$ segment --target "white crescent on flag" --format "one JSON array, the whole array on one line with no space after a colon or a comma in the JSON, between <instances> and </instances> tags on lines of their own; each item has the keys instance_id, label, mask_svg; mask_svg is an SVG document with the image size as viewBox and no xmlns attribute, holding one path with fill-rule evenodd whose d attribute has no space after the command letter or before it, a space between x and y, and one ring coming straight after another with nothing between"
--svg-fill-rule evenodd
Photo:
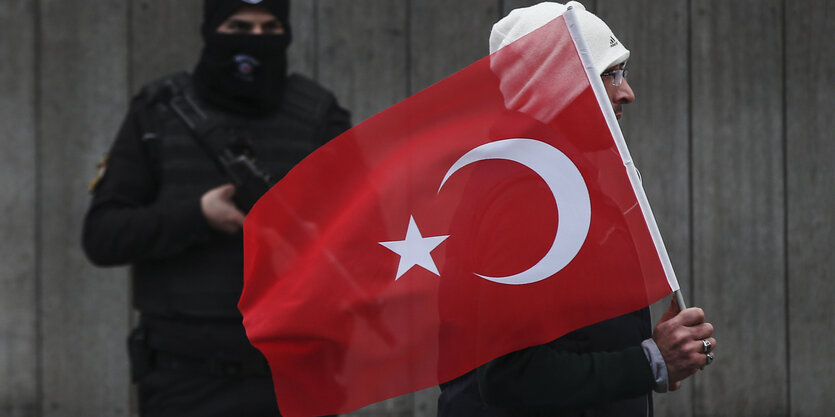
<instances>
[{"instance_id":1,"label":"white crescent on flag","mask_svg":"<svg viewBox=\"0 0 835 417\"><path fill-rule=\"evenodd\" d=\"M558 210L559 219L558 228L552 246L543 258L531 268L513 275L502 277L493 277L477 274L481 278L498 283L517 285L534 283L553 276L572 261L579 251L586 239L591 221L591 205L588 189L582 176L575 164L560 150L542 141L522 138L514 138L487 143L468 152L455 162L445 176L439 188L439 192L449 177L463 167L476 162L492 159L508 160L519 163L531 169L544 180L554 197Z\"/></svg>"}]
</instances>

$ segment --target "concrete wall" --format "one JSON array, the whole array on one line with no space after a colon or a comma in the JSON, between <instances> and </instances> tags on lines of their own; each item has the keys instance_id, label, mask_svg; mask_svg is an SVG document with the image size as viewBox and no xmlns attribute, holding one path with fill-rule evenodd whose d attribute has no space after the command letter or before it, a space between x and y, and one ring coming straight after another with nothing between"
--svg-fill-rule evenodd
<instances>
[{"instance_id":1,"label":"concrete wall","mask_svg":"<svg viewBox=\"0 0 835 417\"><path fill-rule=\"evenodd\" d=\"M717 362L675 393L657 396L657 416L825 416L835 405L835 345L831 342L835 319L828 309L835 301L835 192L835 118L828 115L835 106L835 57L830 39L835 30L835 8L830 0L585 0L586 7L602 16L631 50L630 79L638 101L627 108L622 125L689 304L704 306L720 340ZM90 266L79 249L80 222L89 199L86 188L124 113L128 99L143 83L172 71L192 68L199 50L200 0L4 0L0 5L0 284L0 417L129 416L133 411L124 341L132 319L127 272L123 269L98 269ZM535 3L527 0L294 0L292 69L314 77L333 90L358 122L486 55L490 25L512 8ZM437 390L429 390L380 403L352 414L359 416L434 416Z\"/></svg>"}]
</instances>

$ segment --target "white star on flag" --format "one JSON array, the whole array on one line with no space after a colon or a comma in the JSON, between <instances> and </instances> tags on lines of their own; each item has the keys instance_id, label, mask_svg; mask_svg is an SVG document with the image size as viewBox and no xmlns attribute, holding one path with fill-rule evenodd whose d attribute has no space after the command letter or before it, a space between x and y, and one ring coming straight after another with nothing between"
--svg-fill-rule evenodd
<instances>
[{"instance_id":1,"label":"white star on flag","mask_svg":"<svg viewBox=\"0 0 835 417\"><path fill-rule=\"evenodd\" d=\"M433 250L449 236L423 237L415 222L413 216L410 216L410 220L405 239L401 241L396 241L378 242L397 254L401 256L395 281L399 278L415 265L422 267L436 275L440 276L436 265L430 254Z\"/></svg>"}]
</instances>

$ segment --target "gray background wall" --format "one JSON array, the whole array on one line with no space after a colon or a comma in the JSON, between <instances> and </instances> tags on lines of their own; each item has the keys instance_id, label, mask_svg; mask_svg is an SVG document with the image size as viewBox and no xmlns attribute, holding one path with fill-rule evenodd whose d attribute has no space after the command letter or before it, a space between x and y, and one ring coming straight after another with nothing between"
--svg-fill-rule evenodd
<instances>
[{"instance_id":1,"label":"gray background wall","mask_svg":"<svg viewBox=\"0 0 835 417\"><path fill-rule=\"evenodd\" d=\"M658 416L828 416L835 405L835 316L831 313L835 298L834 214L835 104L835 4L830 0L585 0L585 5L605 19L633 52L629 80L639 97L628 109L622 125L689 303L704 307L720 341L716 364L685 383L679 392L656 397ZM4 417L77 416L129 416L133 410L124 342L132 318L126 269L94 269L79 249L80 222L88 201L86 189L97 162L109 146L131 96L145 82L175 70L192 68L199 50L200 0L1 0L0 7L0 415ZM484 56L490 25L510 9L534 3L528 0L294 0L292 20L296 35L292 50L293 70L312 76L333 90L358 122ZM365 416L434 416L436 389L377 404L354 414Z\"/></svg>"}]
</instances>

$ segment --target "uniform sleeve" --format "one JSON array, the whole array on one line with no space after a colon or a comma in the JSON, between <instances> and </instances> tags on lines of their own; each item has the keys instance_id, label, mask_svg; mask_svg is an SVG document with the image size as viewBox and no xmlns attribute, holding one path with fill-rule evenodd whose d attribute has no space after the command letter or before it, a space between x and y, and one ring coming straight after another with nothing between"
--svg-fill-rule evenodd
<instances>
[{"instance_id":1,"label":"uniform sleeve","mask_svg":"<svg viewBox=\"0 0 835 417\"><path fill-rule=\"evenodd\" d=\"M90 206L84 220L82 243L86 254L93 263L102 266L126 264L148 259L157 259L173 256L192 245L208 239L212 232L202 213L199 199L163 205L156 201L158 187L151 159L143 142L136 102L134 102L118 134L109 154L104 175L95 188Z\"/></svg>"},{"instance_id":2,"label":"uniform sleeve","mask_svg":"<svg viewBox=\"0 0 835 417\"><path fill-rule=\"evenodd\" d=\"M582 353L570 353L556 350L548 345L541 345L514 352L496 359L478 368L477 375L480 395L486 403L497 407L530 411L574 411L650 393L653 387L654 378L647 359L641 347L637 346L614 352Z\"/></svg>"}]
</instances>

